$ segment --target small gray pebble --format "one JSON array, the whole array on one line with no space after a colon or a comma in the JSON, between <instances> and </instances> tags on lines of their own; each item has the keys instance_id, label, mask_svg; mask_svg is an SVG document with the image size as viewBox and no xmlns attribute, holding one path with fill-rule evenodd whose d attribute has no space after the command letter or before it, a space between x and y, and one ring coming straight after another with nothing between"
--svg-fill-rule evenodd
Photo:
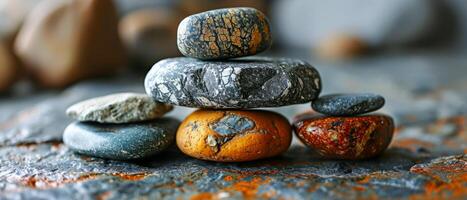
<instances>
[{"instance_id":1,"label":"small gray pebble","mask_svg":"<svg viewBox=\"0 0 467 200\"><path fill-rule=\"evenodd\" d=\"M384 106L385 100L383 97L379 95L366 93L367 94L334 94L322 96L312 102L312 108L316 111L323 114L327 115L336 116L350 116L368 113L379 109Z\"/></svg>"},{"instance_id":2,"label":"small gray pebble","mask_svg":"<svg viewBox=\"0 0 467 200\"><path fill-rule=\"evenodd\" d=\"M180 122L172 118L162 118L155 121L132 124L104 124L84 122L75 122L69 125L65 130L63 136L64 143L71 149L79 153L90 156L116 160L125 160L138 159L152 156L167 148L174 142L177 128Z\"/></svg>"}]
</instances>

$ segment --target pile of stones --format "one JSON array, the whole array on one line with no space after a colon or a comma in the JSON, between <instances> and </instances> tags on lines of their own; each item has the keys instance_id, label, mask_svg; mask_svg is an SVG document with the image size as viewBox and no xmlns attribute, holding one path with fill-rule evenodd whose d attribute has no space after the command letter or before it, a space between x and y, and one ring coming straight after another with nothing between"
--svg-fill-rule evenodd
<instances>
[{"instance_id":1,"label":"pile of stones","mask_svg":"<svg viewBox=\"0 0 467 200\"><path fill-rule=\"evenodd\" d=\"M67 115L77 121L70 124L64 131L63 140L66 145L71 149L79 153L90 156L116 160L127 160L138 159L152 156L169 147L175 139L176 130L180 122L174 118L163 117L163 115L172 110L172 106L154 101L145 94L129 93L119 93L90 99L71 106L66 110Z\"/></svg>"},{"instance_id":2,"label":"pile of stones","mask_svg":"<svg viewBox=\"0 0 467 200\"><path fill-rule=\"evenodd\" d=\"M177 44L180 52L187 57L169 58L157 62L147 74L144 85L147 95L130 93L116 94L88 100L72 106L66 111L69 116L79 121L67 126L62 140L73 150L91 156L120 160L137 159L151 156L165 149L175 141L179 149L185 154L198 159L222 162L234 162L249 161L276 156L286 151L291 144L293 127L302 142L326 158L349 159L361 159L376 156L385 150L390 143L394 130L394 124L391 117L379 114L361 115L381 108L384 104L384 98L378 95L368 94L341 94L318 97L321 91L321 79L317 70L305 61L283 58L257 57L245 57L265 51L271 46L272 40L269 24L264 14L254 8L230 8L209 11L189 16L180 23L177 34ZM325 115L319 115L315 113L300 115L292 127L287 119L278 113L257 109L267 107L276 107L311 102L313 109ZM175 119L161 117L172 109L172 105L200 108L185 118L181 124Z\"/></svg>"},{"instance_id":3,"label":"pile of stones","mask_svg":"<svg viewBox=\"0 0 467 200\"><path fill-rule=\"evenodd\" d=\"M287 119L278 113L261 110L248 110L253 108L282 106L309 102L317 97L321 90L321 81L317 70L304 61L290 59L261 57L241 57L253 55L267 50L272 42L269 23L264 14L254 8L229 8L209 11L189 16L180 23L177 34L177 45L184 57L164 59L155 64L146 76L145 87L147 94L157 101L175 105L202 108L188 116L179 127L176 139L177 145L181 151L188 155L199 159L226 162L248 161L275 156L286 151L290 145L292 137L292 129Z\"/></svg>"}]
</instances>

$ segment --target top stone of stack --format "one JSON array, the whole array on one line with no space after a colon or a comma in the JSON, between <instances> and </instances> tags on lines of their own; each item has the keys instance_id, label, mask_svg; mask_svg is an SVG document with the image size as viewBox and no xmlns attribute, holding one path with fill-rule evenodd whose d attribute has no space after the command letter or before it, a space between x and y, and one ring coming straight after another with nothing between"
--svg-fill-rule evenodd
<instances>
[{"instance_id":1,"label":"top stone of stack","mask_svg":"<svg viewBox=\"0 0 467 200\"><path fill-rule=\"evenodd\" d=\"M180 51L184 56L205 60L213 60L233 58L254 55L266 50L271 46L272 40L269 23L265 15L261 12L253 8L227 8L214 10L192 15L186 18L179 24L177 35L177 44Z\"/></svg>"}]
</instances>

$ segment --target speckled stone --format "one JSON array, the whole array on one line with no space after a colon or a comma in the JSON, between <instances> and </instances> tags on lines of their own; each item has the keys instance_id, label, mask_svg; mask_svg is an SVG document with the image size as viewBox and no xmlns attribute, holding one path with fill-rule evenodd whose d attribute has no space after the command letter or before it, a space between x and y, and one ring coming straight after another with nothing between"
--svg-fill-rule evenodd
<instances>
[{"instance_id":1,"label":"speckled stone","mask_svg":"<svg viewBox=\"0 0 467 200\"><path fill-rule=\"evenodd\" d=\"M384 106L385 100L383 97L379 95L366 93L367 94L334 94L322 96L312 102L312 108L316 111L326 115L337 116L350 116L368 113L379 109Z\"/></svg>"},{"instance_id":2,"label":"speckled stone","mask_svg":"<svg viewBox=\"0 0 467 200\"><path fill-rule=\"evenodd\" d=\"M66 112L68 116L79 121L107 123L125 123L146 121L159 118L174 108L170 105L153 101L150 97L145 94L133 93L118 93L115 94L94 98L77 103L68 108Z\"/></svg>"},{"instance_id":3,"label":"speckled stone","mask_svg":"<svg viewBox=\"0 0 467 200\"><path fill-rule=\"evenodd\" d=\"M73 150L79 153L90 156L116 160L125 160L138 159L152 156L165 149L174 142L176 131L179 124L178 120L170 118L161 118L156 121L132 124L103 124L80 122L76 122L69 125L64 131L63 140L66 145Z\"/></svg>"},{"instance_id":4,"label":"speckled stone","mask_svg":"<svg viewBox=\"0 0 467 200\"><path fill-rule=\"evenodd\" d=\"M259 57L252 57L223 61L203 61L191 58L180 57L163 60L155 64L146 77L145 82L146 93L157 101L182 106L204 108L242 108L273 107L310 102L318 96L321 90L321 82L319 72L309 64L300 60Z\"/></svg>"},{"instance_id":5,"label":"speckled stone","mask_svg":"<svg viewBox=\"0 0 467 200\"><path fill-rule=\"evenodd\" d=\"M206 160L224 162L234 162L249 161L276 156L286 151L291 144L292 136L292 129L287 119L280 114L268 111L254 110L198 110L189 115L182 123L177 133L177 145L182 152L195 158Z\"/></svg>"},{"instance_id":6,"label":"speckled stone","mask_svg":"<svg viewBox=\"0 0 467 200\"><path fill-rule=\"evenodd\" d=\"M267 49L271 46L272 42L269 23L265 15L261 12L253 8L228 8L213 10L193 15L186 18L179 24L177 36L177 41L178 47L181 53L186 56L205 60L214 59L223 59L254 55Z\"/></svg>"},{"instance_id":7,"label":"speckled stone","mask_svg":"<svg viewBox=\"0 0 467 200\"><path fill-rule=\"evenodd\" d=\"M351 159L349 160L370 158L381 154L389 145L393 136L394 130L394 123L392 118L388 116L379 114L370 115L349 117L338 117L315 115L310 115L305 119L294 123L295 132L299 139L306 145L324 157L334 159Z\"/></svg>"}]
</instances>

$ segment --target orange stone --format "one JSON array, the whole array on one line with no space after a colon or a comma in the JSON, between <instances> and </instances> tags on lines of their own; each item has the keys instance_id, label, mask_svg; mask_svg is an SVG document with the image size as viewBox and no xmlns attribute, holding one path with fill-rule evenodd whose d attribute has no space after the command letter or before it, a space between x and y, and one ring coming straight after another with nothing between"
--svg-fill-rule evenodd
<instances>
[{"instance_id":1,"label":"orange stone","mask_svg":"<svg viewBox=\"0 0 467 200\"><path fill-rule=\"evenodd\" d=\"M234 162L249 161L276 156L286 151L290 145L292 137L290 123L281 115L270 111L252 110L205 110L201 109L192 113L183 121L178 130L176 138L179 149L186 154L192 157L205 160L224 162Z\"/></svg>"}]
</instances>

